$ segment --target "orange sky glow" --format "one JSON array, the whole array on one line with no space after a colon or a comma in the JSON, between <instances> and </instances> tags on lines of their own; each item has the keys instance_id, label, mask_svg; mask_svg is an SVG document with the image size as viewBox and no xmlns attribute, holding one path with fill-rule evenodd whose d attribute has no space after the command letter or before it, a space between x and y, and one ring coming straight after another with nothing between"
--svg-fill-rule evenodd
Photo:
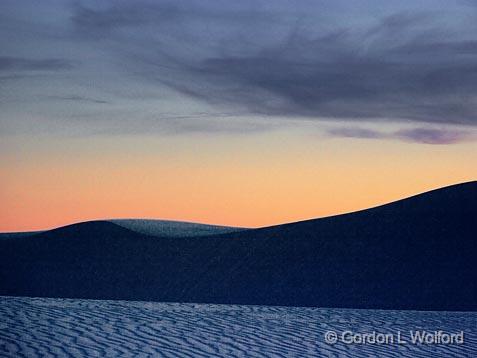
<instances>
[{"instance_id":1,"label":"orange sky glow","mask_svg":"<svg viewBox=\"0 0 477 358\"><path fill-rule=\"evenodd\" d=\"M91 137L55 140L50 137L31 142L17 140L4 144L5 148L2 152L0 232L46 229L80 221L107 218L149 218L179 220L237 226L256 227L331 215L366 208L446 185L473 180L477 177L477 150L472 142L446 146L416 144L405 144L393 141L325 138L293 131L281 131L234 137L225 135L213 136L116 137L112 138Z\"/></svg>"}]
</instances>

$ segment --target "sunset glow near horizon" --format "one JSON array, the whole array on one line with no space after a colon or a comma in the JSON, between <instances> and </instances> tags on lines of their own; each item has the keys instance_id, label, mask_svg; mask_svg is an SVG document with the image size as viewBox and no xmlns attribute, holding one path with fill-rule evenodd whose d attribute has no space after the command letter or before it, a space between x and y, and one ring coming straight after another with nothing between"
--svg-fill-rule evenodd
<instances>
[{"instance_id":1,"label":"sunset glow near horizon","mask_svg":"<svg viewBox=\"0 0 477 358\"><path fill-rule=\"evenodd\" d=\"M477 77L468 69L477 61L477 51L470 46L477 32L477 7L465 3L451 6L448 2L390 3L367 1L367 7L336 0L325 5L305 2L296 7L281 1L270 7L265 1L226 5L206 2L122 1L101 3L81 1L73 5L62 1L26 2L7 1L0 3L0 85L1 89L0 138L0 232L40 230L88 220L119 218L142 218L176 220L245 227L257 227L338 214L375 206L444 186L477 179L476 113ZM448 22L435 22L432 15L448 12Z\"/></svg>"},{"instance_id":2,"label":"sunset glow near horizon","mask_svg":"<svg viewBox=\"0 0 477 358\"><path fill-rule=\"evenodd\" d=\"M271 133L235 138L224 136L169 137L81 138L56 141L54 152L48 152L52 138L46 143L39 142L17 148L1 160L9 170L2 171L2 201L9 204L2 209L1 231L39 230L81 221L108 218L153 218L250 227L263 226L330 215L362 209L447 185L472 180L476 173L471 163L477 159L476 147L469 144L440 147L430 145L397 143L382 141L371 143L365 140L325 139L300 132L283 130ZM116 156L119 147L127 154Z\"/></svg>"}]
</instances>

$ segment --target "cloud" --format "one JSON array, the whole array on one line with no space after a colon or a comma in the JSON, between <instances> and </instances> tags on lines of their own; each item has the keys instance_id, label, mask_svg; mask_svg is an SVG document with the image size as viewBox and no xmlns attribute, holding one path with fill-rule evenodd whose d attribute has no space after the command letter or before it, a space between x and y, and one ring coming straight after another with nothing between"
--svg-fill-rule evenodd
<instances>
[{"instance_id":1,"label":"cloud","mask_svg":"<svg viewBox=\"0 0 477 358\"><path fill-rule=\"evenodd\" d=\"M115 29L146 25L152 23L159 23L173 20L182 14L175 4L159 3L154 4L146 3L135 4L131 3L119 2L102 9L96 9L84 6L80 3L75 3L71 20L80 34L87 36L97 37L98 38L108 36L109 32Z\"/></svg>"},{"instance_id":2,"label":"cloud","mask_svg":"<svg viewBox=\"0 0 477 358\"><path fill-rule=\"evenodd\" d=\"M443 130L428 128L415 128L413 129L409 129L397 131L394 135L396 138L400 138L407 141L423 143L430 144L453 144L469 140L470 138L470 134L464 131L450 130Z\"/></svg>"},{"instance_id":3,"label":"cloud","mask_svg":"<svg viewBox=\"0 0 477 358\"><path fill-rule=\"evenodd\" d=\"M379 139L388 137L386 134L375 130L355 127L341 127L339 128L333 128L328 130L327 133L328 135L338 137L352 138L373 139Z\"/></svg>"},{"instance_id":4,"label":"cloud","mask_svg":"<svg viewBox=\"0 0 477 358\"><path fill-rule=\"evenodd\" d=\"M238 56L225 56L206 59L192 67L189 80L180 83L183 89L182 93L190 92L197 98L205 98L208 102L248 108L253 113L287 116L300 116L313 118L346 119L351 121L368 120L393 120L472 125L477 125L477 56L459 57L463 49L462 43L433 44L422 38L413 40L413 46L427 49L427 53L409 52L403 49L380 47L363 50L354 44L366 43L366 39L352 34L335 38L308 39L302 38L284 46L266 49L254 55ZM383 36L379 43L387 43L386 34L378 34ZM466 46L465 55L469 55L471 46ZM441 51L450 56L441 56ZM397 32L405 32L405 27Z\"/></svg>"},{"instance_id":5,"label":"cloud","mask_svg":"<svg viewBox=\"0 0 477 358\"><path fill-rule=\"evenodd\" d=\"M391 139L417 143L440 145L454 144L467 141L473 140L476 138L468 131L445 128L433 128L419 127L407 129L403 129L391 132L386 132L356 127L339 127L326 130L327 135L334 137L356 138L363 139Z\"/></svg>"},{"instance_id":6,"label":"cloud","mask_svg":"<svg viewBox=\"0 0 477 358\"><path fill-rule=\"evenodd\" d=\"M130 52L144 76L181 94L214 106L246 110L253 114L302 117L332 120L336 119L353 121L374 120L411 121L438 124L477 125L477 37L463 27L463 35L457 34L436 23L428 13L397 12L365 27L352 26L331 30L301 28L298 24L279 27L285 20L270 24L280 36L261 32L262 25L238 15L245 13L244 8L229 10L223 7L201 6L195 3L188 7L170 3L120 3L98 10L77 6L72 17L76 29L86 35L92 33L121 41L123 52L131 45ZM142 42L154 50L137 50L138 42ZM234 29L237 21L247 26L245 32ZM206 22L212 31L201 35L202 24ZM177 38L183 39L188 51L178 48ZM255 19L267 17L265 12L255 11ZM147 26L154 26L158 32L152 38ZM128 28L130 39L118 30ZM273 13L275 20L280 17Z\"/></svg>"},{"instance_id":7,"label":"cloud","mask_svg":"<svg viewBox=\"0 0 477 358\"><path fill-rule=\"evenodd\" d=\"M53 71L69 69L73 68L72 62L64 59L49 58L43 59L29 59L25 58L4 56L0 56L0 71L35 71L48 70Z\"/></svg>"},{"instance_id":8,"label":"cloud","mask_svg":"<svg viewBox=\"0 0 477 358\"><path fill-rule=\"evenodd\" d=\"M77 102L81 102L99 104L106 104L111 103L107 101L94 98L87 97L76 95L71 95L69 96L45 96L49 99L58 100L70 101Z\"/></svg>"},{"instance_id":9,"label":"cloud","mask_svg":"<svg viewBox=\"0 0 477 358\"><path fill-rule=\"evenodd\" d=\"M232 134L236 135L243 134L258 133L271 130L279 127L284 124L276 121L272 124L262 120L246 118L242 118L235 116L229 118L225 115L213 118L208 114L205 116L177 116L166 118L162 117L150 126L164 133L171 134Z\"/></svg>"},{"instance_id":10,"label":"cloud","mask_svg":"<svg viewBox=\"0 0 477 358\"><path fill-rule=\"evenodd\" d=\"M20 21L10 21L5 33L22 23L22 30L8 35L23 36L10 47L19 49L8 53L22 56L0 57L0 70L7 75L0 78L13 82L10 72L69 69L75 64L73 74L55 76L55 86L49 94L85 93L89 96L62 96L64 100L78 102L74 110L81 111L81 102L102 103L105 111L124 105L136 111L129 120L140 122L145 107L158 108L155 118L168 118L168 113L184 116L191 125L177 122L178 130L194 130L198 126L213 131L216 127L188 115L194 111L207 112L213 119L215 114L226 112L245 114L240 118L262 116L271 124L283 118L350 123L349 127L371 122L400 122L413 125L417 128L477 125L477 20L477 14L466 5L444 3L433 6L431 2L385 2L377 14L375 1L363 1L359 6L348 2L300 2L292 5L286 1L244 1L229 3L211 1L123 0L97 2L79 1L60 9L48 3L38 6L47 8L49 31L41 32L38 24L24 18ZM18 84L18 95L36 91L41 80L27 79ZM337 134L343 136L380 137L376 133L348 129ZM402 133L400 138L411 140L411 133ZM119 117L114 125L127 127ZM26 48L34 49L28 57ZM112 99L104 104L102 98ZM71 57L61 59L63 53Z\"/></svg>"}]
</instances>

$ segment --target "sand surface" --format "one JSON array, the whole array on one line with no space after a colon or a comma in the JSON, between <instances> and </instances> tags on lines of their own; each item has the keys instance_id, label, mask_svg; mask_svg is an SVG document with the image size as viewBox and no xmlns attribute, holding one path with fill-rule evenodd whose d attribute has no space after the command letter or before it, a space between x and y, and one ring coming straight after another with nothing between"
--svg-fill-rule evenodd
<instances>
[{"instance_id":1,"label":"sand surface","mask_svg":"<svg viewBox=\"0 0 477 358\"><path fill-rule=\"evenodd\" d=\"M0 297L0 356L15 357L22 356L29 357L52 356L65 357L125 356L194 357L370 357L376 356L385 357L473 357L477 356L477 313L355 310L257 306L217 305L95 300ZM409 344L346 344L340 341L333 345L327 344L324 339L325 332L332 330L339 334L346 330L365 333L375 331L395 334L400 330L405 336L410 329L440 330L451 332L465 331L464 344L445 345L441 344L419 345Z\"/></svg>"}]
</instances>

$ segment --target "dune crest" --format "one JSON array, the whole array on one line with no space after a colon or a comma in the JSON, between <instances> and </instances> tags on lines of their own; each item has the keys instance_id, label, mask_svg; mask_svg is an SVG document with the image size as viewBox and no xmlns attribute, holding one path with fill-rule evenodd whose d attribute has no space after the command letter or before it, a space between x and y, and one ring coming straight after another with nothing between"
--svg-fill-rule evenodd
<instances>
[{"instance_id":1,"label":"dune crest","mask_svg":"<svg viewBox=\"0 0 477 358\"><path fill-rule=\"evenodd\" d=\"M0 241L0 295L161 301L353 308L477 311L477 269L475 265L477 254L476 226L477 210L477 181L439 189L385 205L349 214L269 227L201 237L163 238L158 240L107 221L81 223L37 234L34 239L26 237Z\"/></svg>"}]
</instances>

